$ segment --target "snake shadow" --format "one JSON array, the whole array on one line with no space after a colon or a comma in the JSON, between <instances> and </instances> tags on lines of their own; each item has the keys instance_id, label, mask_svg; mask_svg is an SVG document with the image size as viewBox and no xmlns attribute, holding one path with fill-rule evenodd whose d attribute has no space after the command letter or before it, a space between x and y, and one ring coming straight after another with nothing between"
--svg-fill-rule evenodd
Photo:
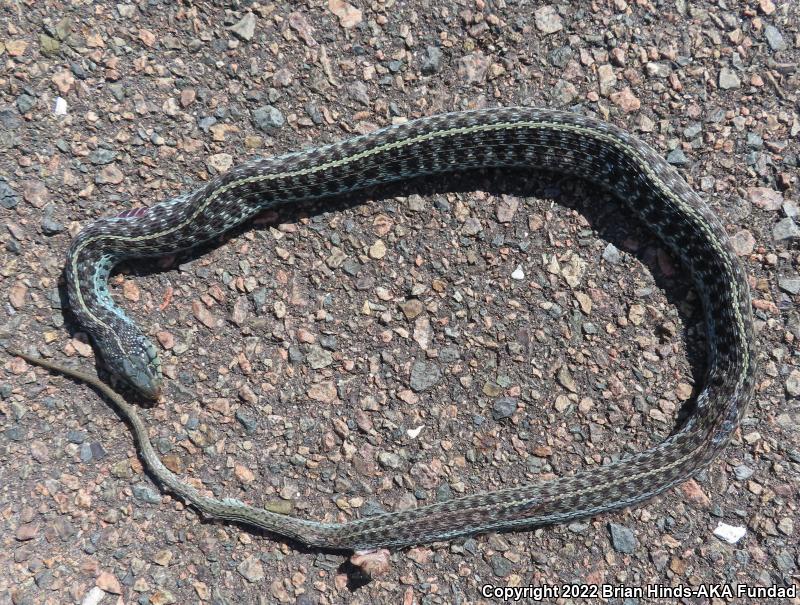
<instances>
[{"instance_id":1,"label":"snake shadow","mask_svg":"<svg viewBox=\"0 0 800 605\"><path fill-rule=\"evenodd\" d=\"M667 274L661 268L657 251L667 249L645 224L611 194L601 190L588 181L540 170L504 169L485 169L412 179L401 183L378 186L353 193L276 207L273 221L264 220L264 216L247 222L212 240L189 250L176 253L170 266L166 267L155 259L144 259L133 264L123 263L113 272L141 276L158 274L198 258L251 230L264 230L281 223L291 223L356 207L375 199L380 204L382 200L416 194L427 197L448 193L463 193L483 191L492 195L507 194L523 198L534 197L554 199L562 207L578 211L588 222L594 234L640 261L652 274L655 284L665 295L668 301L677 311L690 370L698 386L702 385L707 365L705 330L699 299L686 270ZM301 553L341 555L343 550L310 548L296 541L244 524L236 524L252 533L285 543ZM103 379L113 381L129 400L151 408L153 403L144 399L114 379L104 368L100 359L96 357L96 370ZM673 431L679 431L696 410L696 396L699 390L695 388L695 394L681 405ZM339 572L348 574L350 588L355 589L370 581L360 569L347 562L339 567ZM65 327L73 336L82 330L70 312L63 283L60 289ZM679 260L671 256L673 267L681 266ZM487 240L490 234L483 232L477 238ZM204 523L219 523L204 518ZM489 246L490 241L483 241L482 245Z\"/></svg>"}]
</instances>

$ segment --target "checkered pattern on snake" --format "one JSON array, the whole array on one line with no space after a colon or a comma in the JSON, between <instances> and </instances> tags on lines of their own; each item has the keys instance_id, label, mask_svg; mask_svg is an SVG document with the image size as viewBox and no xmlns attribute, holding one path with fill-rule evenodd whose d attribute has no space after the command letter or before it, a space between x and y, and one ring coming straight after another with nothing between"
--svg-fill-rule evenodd
<instances>
[{"instance_id":1,"label":"checkered pattern on snake","mask_svg":"<svg viewBox=\"0 0 800 605\"><path fill-rule=\"evenodd\" d=\"M638 215L688 267L702 301L708 336L708 371L695 413L679 431L652 449L567 477L468 496L405 511L377 515L341 523L321 523L269 512L231 499L212 499L182 482L162 464L135 409L91 376L25 355L30 360L90 382L110 395L130 422L145 463L162 484L208 516L250 524L313 546L354 549L408 545L479 532L563 521L641 502L675 485L708 465L731 437L751 398L754 384L753 333L748 283L722 226L684 179L654 150L630 134L606 123L570 113L530 108L499 108L438 115L416 120L331 145L247 163L230 170L199 189L169 201L93 222L74 239L69 252L66 272L71 307L110 369L148 396L157 396L162 382L157 350L110 297L105 283L113 266L125 259L163 255L193 247L241 223L266 208L345 193L413 177L484 167L533 167L583 177L616 194L634 214Z\"/></svg>"}]
</instances>

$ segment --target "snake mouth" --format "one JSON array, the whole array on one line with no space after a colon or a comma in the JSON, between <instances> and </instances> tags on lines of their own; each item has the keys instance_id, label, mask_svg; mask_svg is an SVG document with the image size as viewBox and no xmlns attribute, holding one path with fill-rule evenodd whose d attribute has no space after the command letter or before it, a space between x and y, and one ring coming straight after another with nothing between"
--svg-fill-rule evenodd
<instances>
[{"instance_id":1,"label":"snake mouth","mask_svg":"<svg viewBox=\"0 0 800 605\"><path fill-rule=\"evenodd\" d=\"M121 376L138 392L145 397L152 400L157 400L160 396L162 388L162 377L152 371L148 365L132 363L128 358L122 361L122 368Z\"/></svg>"},{"instance_id":2,"label":"snake mouth","mask_svg":"<svg viewBox=\"0 0 800 605\"><path fill-rule=\"evenodd\" d=\"M147 398L153 400L157 400L161 397L162 391L162 385L160 381L157 383L152 384L149 388L145 389L140 387L136 387L139 392Z\"/></svg>"}]
</instances>

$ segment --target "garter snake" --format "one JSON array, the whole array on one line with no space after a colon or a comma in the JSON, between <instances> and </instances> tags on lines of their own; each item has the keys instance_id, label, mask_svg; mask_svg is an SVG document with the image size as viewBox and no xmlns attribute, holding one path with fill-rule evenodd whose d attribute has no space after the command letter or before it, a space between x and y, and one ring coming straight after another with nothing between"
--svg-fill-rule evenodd
<instances>
[{"instance_id":1,"label":"garter snake","mask_svg":"<svg viewBox=\"0 0 800 605\"><path fill-rule=\"evenodd\" d=\"M678 256L690 272L703 305L708 345L707 373L694 415L677 432L655 447L620 460L570 476L457 498L410 510L376 515L340 523L321 523L275 513L234 500L209 498L183 482L164 466L149 441L147 429L132 406L92 376L24 354L27 360L91 383L111 397L130 424L147 467L164 486L208 516L253 525L313 546L354 549L409 545L491 530L563 521L641 502L683 481L709 464L731 437L745 411L754 387L753 331L748 283L721 224L675 169L647 144L609 124L571 113L523 107L468 111L426 117L326 146L245 163L212 180L197 190L147 208L139 208L89 224L71 243L66 269L70 306L108 366L147 396L157 397L162 383L157 350L110 297L106 283L112 267L124 259L163 255L199 245L269 207L342 194L413 177L485 167L533 167L585 178L614 193Z\"/></svg>"}]
</instances>

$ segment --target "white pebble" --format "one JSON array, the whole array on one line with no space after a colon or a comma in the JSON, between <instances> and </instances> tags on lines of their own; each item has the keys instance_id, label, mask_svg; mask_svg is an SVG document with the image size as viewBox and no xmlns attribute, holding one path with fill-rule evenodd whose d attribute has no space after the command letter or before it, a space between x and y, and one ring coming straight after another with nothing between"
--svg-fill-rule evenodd
<instances>
[{"instance_id":1,"label":"white pebble","mask_svg":"<svg viewBox=\"0 0 800 605\"><path fill-rule=\"evenodd\" d=\"M424 428L423 425L421 425L415 428L407 430L407 434L409 438L414 439L419 436L420 432Z\"/></svg>"},{"instance_id":2,"label":"white pebble","mask_svg":"<svg viewBox=\"0 0 800 605\"><path fill-rule=\"evenodd\" d=\"M53 111L54 115L60 116L61 115L67 115L67 102L64 98L60 97L56 97Z\"/></svg>"},{"instance_id":3,"label":"white pebble","mask_svg":"<svg viewBox=\"0 0 800 605\"><path fill-rule=\"evenodd\" d=\"M737 543L746 533L746 528L739 526L733 526L720 522L713 532L717 537L731 544Z\"/></svg>"},{"instance_id":4,"label":"white pebble","mask_svg":"<svg viewBox=\"0 0 800 605\"><path fill-rule=\"evenodd\" d=\"M524 279L525 275L522 269L521 265L519 265L511 275L512 279L516 280L520 280Z\"/></svg>"},{"instance_id":5,"label":"white pebble","mask_svg":"<svg viewBox=\"0 0 800 605\"><path fill-rule=\"evenodd\" d=\"M98 605L105 595L105 591L96 586L89 591L82 601L80 605Z\"/></svg>"}]
</instances>

